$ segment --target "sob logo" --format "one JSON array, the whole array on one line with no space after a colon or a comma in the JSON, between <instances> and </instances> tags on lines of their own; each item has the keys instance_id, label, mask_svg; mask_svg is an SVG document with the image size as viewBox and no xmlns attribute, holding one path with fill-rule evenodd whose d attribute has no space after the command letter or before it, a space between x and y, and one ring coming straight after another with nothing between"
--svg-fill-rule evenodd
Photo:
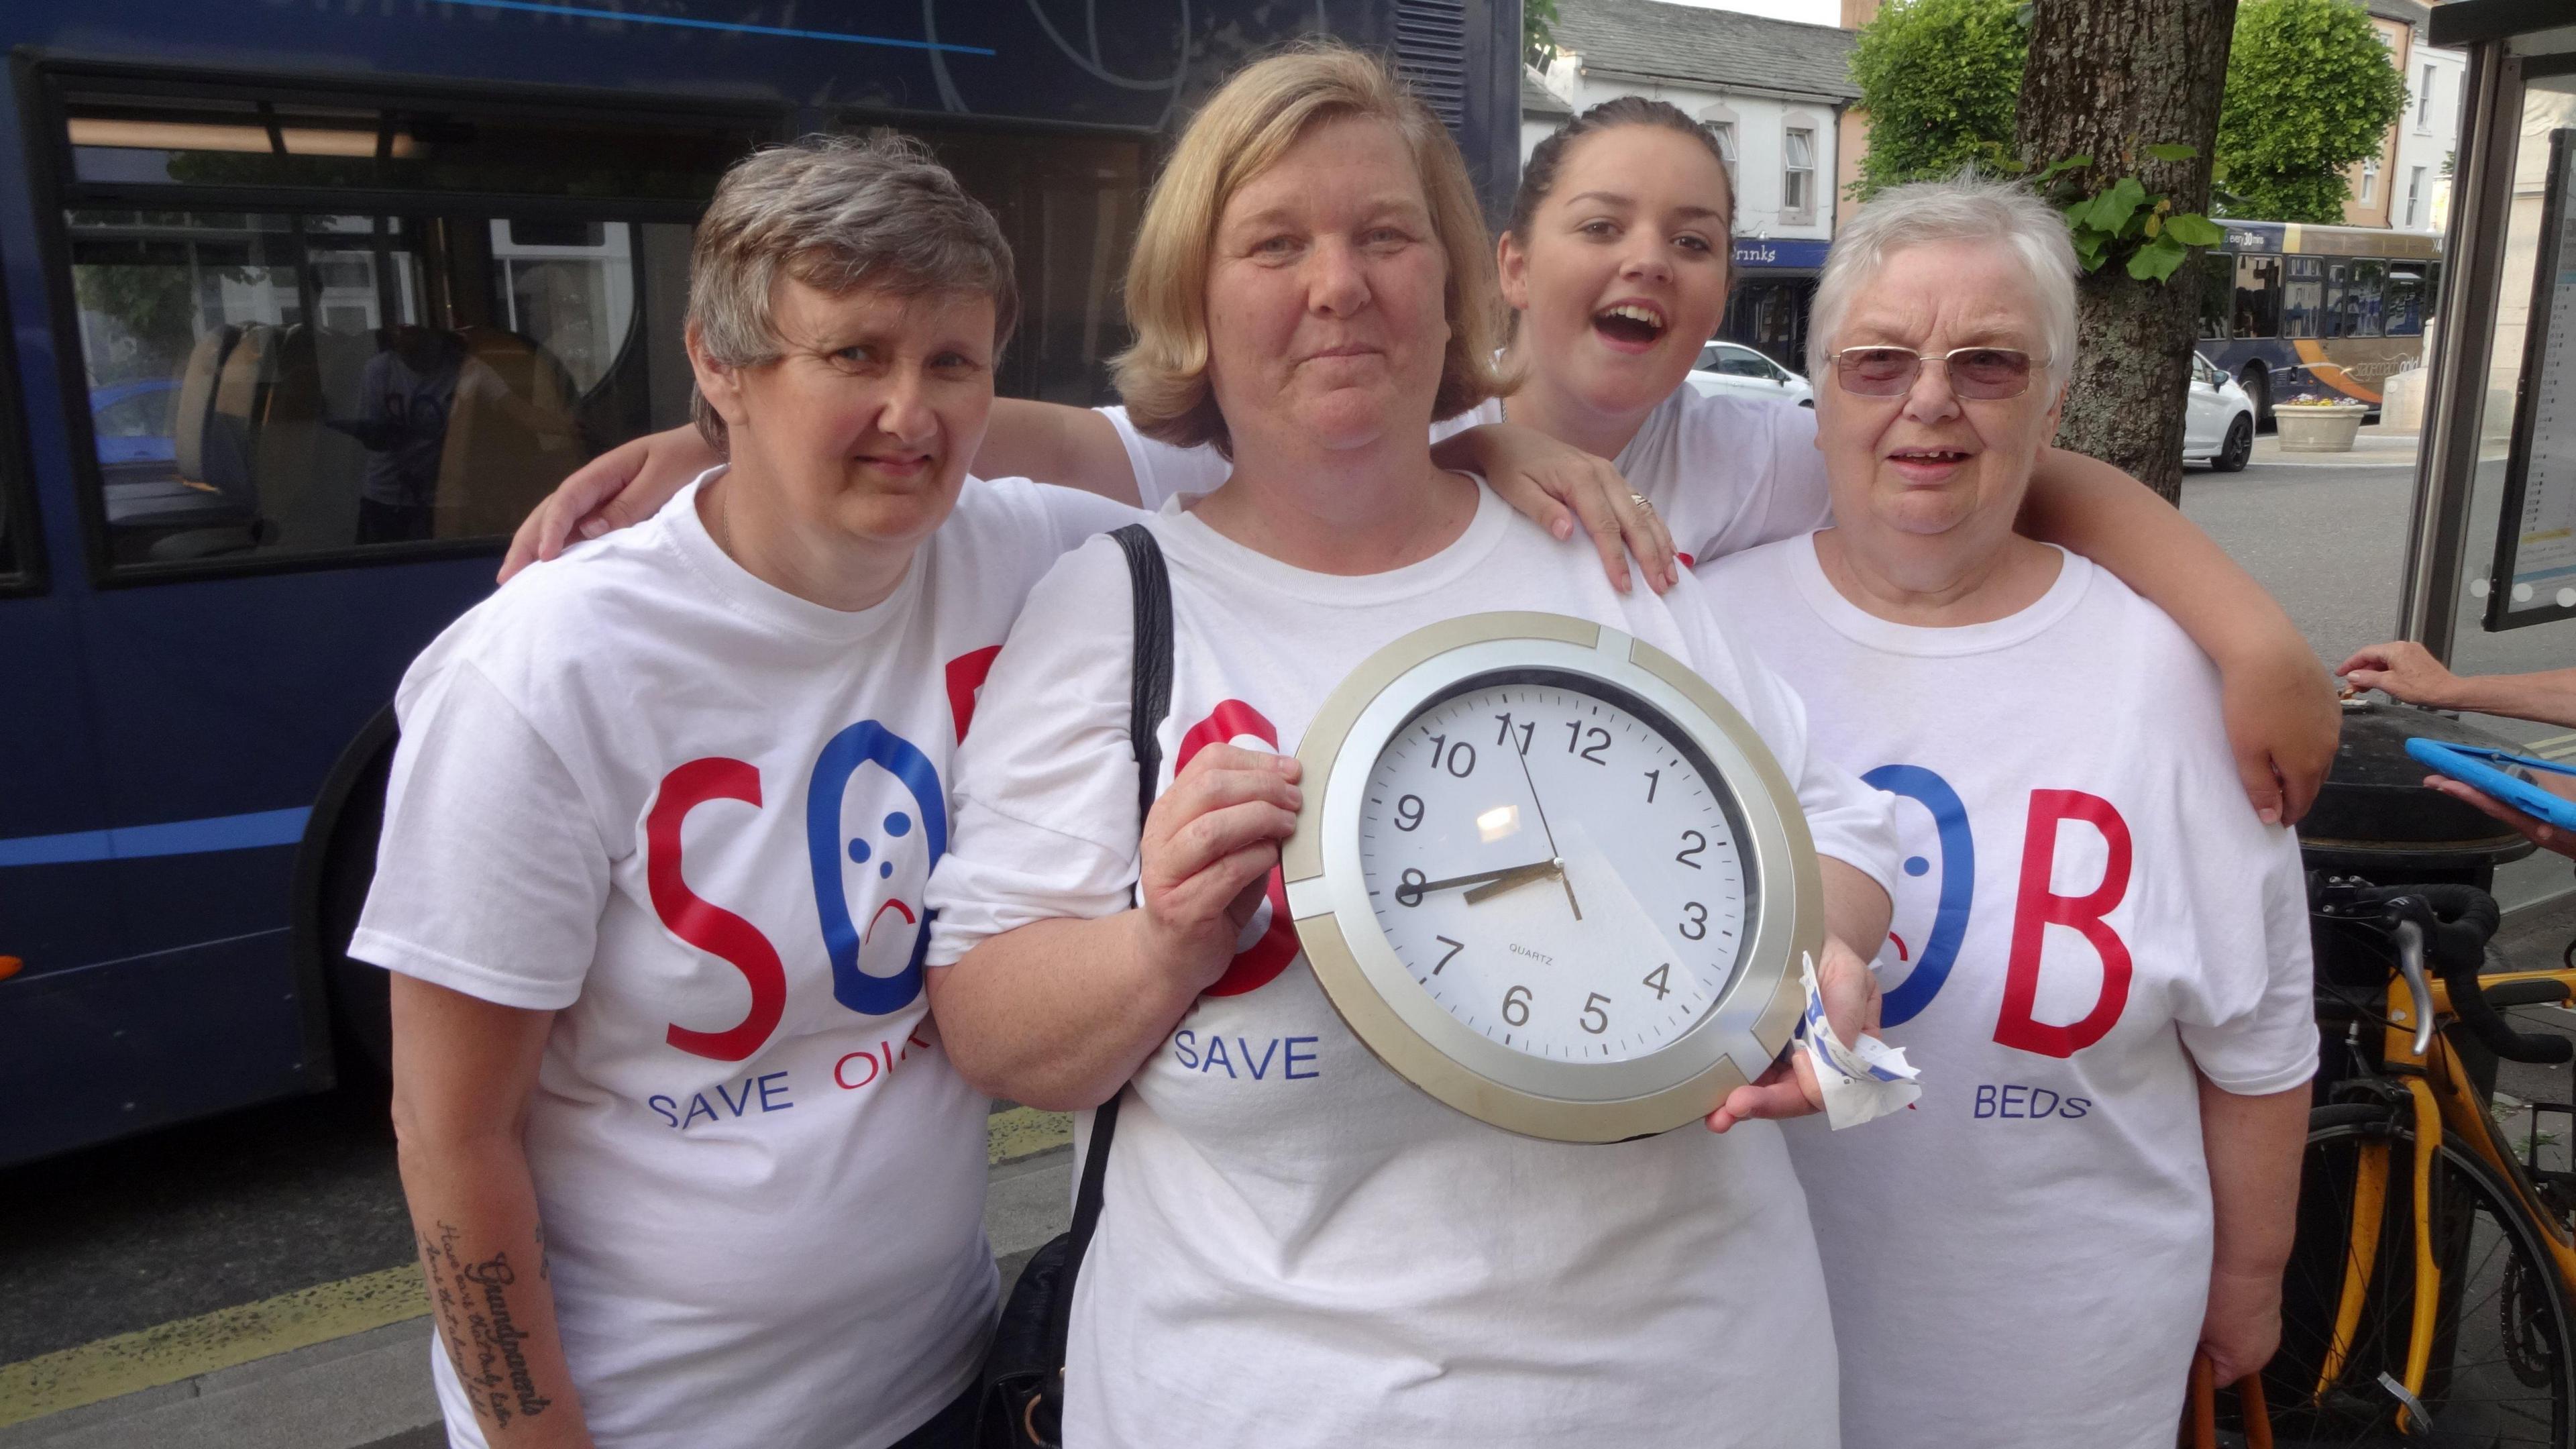
<instances>
[{"instance_id":1,"label":"sob logo","mask_svg":"<svg viewBox=\"0 0 2576 1449\"><path fill-rule=\"evenodd\" d=\"M2067 1058L2104 1038L2123 1014L2133 977L2132 954L2106 920L2124 899L2133 866L2132 836L2126 822L2107 799L2076 790L2036 789L2030 792L2003 996L1993 1040L2003 1045L2049 1057ZM1892 1027L1919 1015L1947 982L1967 932L1976 881L1975 847L1964 802L1939 774L1916 765L1887 765L1865 774L1865 782L1917 802L1930 815L1940 876L1929 924L1913 949L1898 935L1889 944L1913 969L1884 998L1883 1022ZM2099 960L2099 985L2090 1006L2072 1022L2042 1021L2039 1010L2046 930L2053 925L2074 930ZM2052 879L2070 821L2099 835L2103 860L2099 885L2080 895L2058 894ZM1918 853L1903 863L1907 876L1922 878L1934 864Z\"/></svg>"},{"instance_id":2,"label":"sob logo","mask_svg":"<svg viewBox=\"0 0 2576 1449\"><path fill-rule=\"evenodd\" d=\"M811 885L836 1002L859 1015L884 1016L907 1007L920 992L931 922L892 886L868 889L869 881L892 881L903 855L906 881L916 892L944 852L947 826L944 793L936 768L920 748L871 719L844 728L823 747L812 766L805 793L804 822ZM693 809L716 800L765 806L759 772L740 759L709 757L687 762L666 774L646 818L647 882L653 910L674 937L731 965L749 988L749 1008L740 1022L716 1031L670 1024L665 1040L679 1050L720 1061L744 1061L766 1042L781 1022L788 990L785 969L775 945L752 922L696 895L683 877L682 826ZM861 959L882 936L893 950L910 936L902 967L891 974L870 974ZM866 826L852 831L843 820L854 809ZM858 906L872 895L878 902L860 919Z\"/></svg>"}]
</instances>

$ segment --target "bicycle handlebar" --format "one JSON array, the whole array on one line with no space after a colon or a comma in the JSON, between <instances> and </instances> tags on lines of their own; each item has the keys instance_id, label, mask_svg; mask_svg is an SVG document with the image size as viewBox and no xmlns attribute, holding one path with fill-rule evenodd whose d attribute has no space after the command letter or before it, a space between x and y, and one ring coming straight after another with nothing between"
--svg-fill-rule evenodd
<instances>
[{"instance_id":1,"label":"bicycle handlebar","mask_svg":"<svg viewBox=\"0 0 2576 1449\"><path fill-rule=\"evenodd\" d=\"M2422 934L2426 955L2449 991L2452 1010L2462 1024L2499 1057L2520 1062L2555 1065L2576 1059L2576 1041L2547 1033L2522 1032L2511 1026L2485 997L2480 979L2487 944L2500 924L2500 910L2489 894L2467 885L2418 885L2378 887L2340 880L2329 882L2327 912L2332 915L2366 921L2392 931L2400 922L2413 923Z\"/></svg>"}]
</instances>

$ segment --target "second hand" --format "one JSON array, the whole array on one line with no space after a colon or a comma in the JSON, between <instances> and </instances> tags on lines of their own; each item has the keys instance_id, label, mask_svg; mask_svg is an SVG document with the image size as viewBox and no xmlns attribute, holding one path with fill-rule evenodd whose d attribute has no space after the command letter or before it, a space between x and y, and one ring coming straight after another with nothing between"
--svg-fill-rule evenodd
<instances>
[{"instance_id":1,"label":"second hand","mask_svg":"<svg viewBox=\"0 0 2576 1449\"><path fill-rule=\"evenodd\" d=\"M1582 920L1582 913L1568 875L1564 872L1561 854L1556 847L1543 805L1526 762L1526 749L1515 752L1535 809L1541 821L1551 855L1558 868L1557 875L1566 893L1576 921Z\"/></svg>"}]
</instances>

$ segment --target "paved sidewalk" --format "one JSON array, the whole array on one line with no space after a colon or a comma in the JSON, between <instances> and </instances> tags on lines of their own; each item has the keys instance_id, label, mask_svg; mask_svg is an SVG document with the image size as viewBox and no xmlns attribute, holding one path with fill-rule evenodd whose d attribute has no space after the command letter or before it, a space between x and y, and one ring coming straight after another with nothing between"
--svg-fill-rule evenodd
<instances>
[{"instance_id":1,"label":"paved sidewalk","mask_svg":"<svg viewBox=\"0 0 2576 1449\"><path fill-rule=\"evenodd\" d=\"M416 1304L418 1289L409 1269L388 1270L0 1368L0 1417L14 1394L74 1405L0 1428L0 1449L444 1449L446 1442L428 1372L431 1332L426 1314L387 1319ZM992 1120L986 1226L1006 1292L1030 1254L1066 1228L1071 1198L1071 1154L1064 1117L1013 1108ZM138 1382L151 1385L84 1403L81 1383L114 1387ZM270 1343L285 1349L241 1362L229 1345ZM370 1325L311 1342L313 1322ZM165 1383L152 1380L193 1358L212 1366ZM365 1316L368 1304L393 1300L397 1306Z\"/></svg>"}]
</instances>

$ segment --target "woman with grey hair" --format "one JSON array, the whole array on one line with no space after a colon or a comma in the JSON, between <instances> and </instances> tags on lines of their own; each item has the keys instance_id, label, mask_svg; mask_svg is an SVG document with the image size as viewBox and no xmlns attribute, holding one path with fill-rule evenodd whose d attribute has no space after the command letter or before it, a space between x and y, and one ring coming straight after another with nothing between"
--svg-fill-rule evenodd
<instances>
[{"instance_id":1,"label":"woman with grey hair","mask_svg":"<svg viewBox=\"0 0 2576 1449\"><path fill-rule=\"evenodd\" d=\"M395 1127L440 1344L432 1366L452 1445L843 1449L966 1444L973 1424L969 1389L995 1308L996 1272L981 1229L986 1101L951 1068L923 1001L924 886L948 839L947 772L982 676L1030 587L1064 550L1131 513L1085 494L965 476L992 402L993 363L1017 316L1011 256L992 217L914 142L812 140L755 154L726 175L694 242L687 335L707 442L726 455L652 519L537 568L446 630L406 675L377 876L351 953L394 971Z\"/></svg>"},{"instance_id":2,"label":"woman with grey hair","mask_svg":"<svg viewBox=\"0 0 2576 1449\"><path fill-rule=\"evenodd\" d=\"M1819 1239L1841 1349L1844 1441L1856 1449L1933 1444L2150 1449L2171 1444L2195 1345L2230 1379L2258 1368L2274 1347L2315 1045L2303 880L2294 838L2242 809L2213 667L2166 615L2098 566L2013 531L2037 454L2054 432L2075 346L2074 261L2063 220L2017 184L1968 179L1895 188L1867 205L1837 241L1817 294L1811 358L1835 523L1701 569L1721 608L1809 703L1812 733L1830 756L1899 796L1906 858L1881 971L1886 1038L1937 1064L1915 1110L1850 1135L1788 1129Z\"/></svg>"}]
</instances>

